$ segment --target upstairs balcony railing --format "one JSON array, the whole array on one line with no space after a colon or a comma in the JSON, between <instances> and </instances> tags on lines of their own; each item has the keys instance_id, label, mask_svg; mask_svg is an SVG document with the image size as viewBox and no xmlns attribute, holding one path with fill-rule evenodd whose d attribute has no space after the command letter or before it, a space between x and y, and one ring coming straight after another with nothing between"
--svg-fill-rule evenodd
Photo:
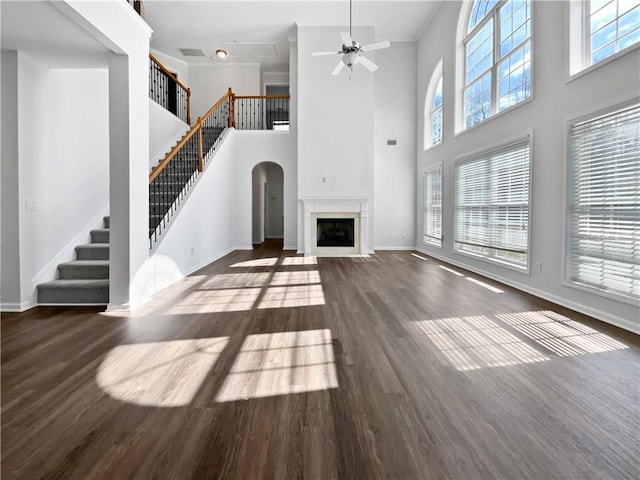
<instances>
[{"instance_id":1,"label":"upstairs balcony railing","mask_svg":"<svg viewBox=\"0 0 640 480\"><path fill-rule=\"evenodd\" d=\"M289 130L289 96L236 96L230 88L203 117L198 118L197 122L156 168L149 174L149 234L151 246L156 241L198 177L199 173L203 171L208 160L220 144L223 132L228 128L235 128L239 130Z\"/></svg>"},{"instance_id":2,"label":"upstairs balcony railing","mask_svg":"<svg viewBox=\"0 0 640 480\"><path fill-rule=\"evenodd\" d=\"M171 72L152 55L150 54L150 61L149 66L150 70L149 79L149 96L153 100L175 115L189 125L191 124L190 105L190 98L191 94L190 89L181 83L172 72Z\"/></svg>"}]
</instances>

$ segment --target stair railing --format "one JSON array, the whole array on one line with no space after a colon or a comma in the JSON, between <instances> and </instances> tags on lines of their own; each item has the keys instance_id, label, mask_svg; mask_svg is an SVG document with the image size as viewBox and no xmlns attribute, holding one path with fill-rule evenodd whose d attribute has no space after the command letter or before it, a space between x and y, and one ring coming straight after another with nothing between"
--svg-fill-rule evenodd
<instances>
[{"instance_id":1,"label":"stair railing","mask_svg":"<svg viewBox=\"0 0 640 480\"><path fill-rule=\"evenodd\" d=\"M150 54L149 94L150 98L188 124L191 125L190 104L191 91L177 79L175 75L171 72L158 60L154 56Z\"/></svg>"},{"instance_id":2,"label":"stair railing","mask_svg":"<svg viewBox=\"0 0 640 480\"><path fill-rule=\"evenodd\" d=\"M228 127L229 123L232 93L230 88L203 117L199 118L196 123L191 129L169 153L161 163L153 169L149 177L149 234L151 245L156 240L185 197L199 175L204 169L207 161L219 145L224 130Z\"/></svg>"},{"instance_id":3,"label":"stair railing","mask_svg":"<svg viewBox=\"0 0 640 480\"><path fill-rule=\"evenodd\" d=\"M289 130L289 96L236 96L230 88L204 116L199 118L195 124L158 166L154 168L149 176L149 234L151 245L155 242L185 197L199 175L203 171L210 156L218 147L222 138L222 134L226 128L235 128L239 130Z\"/></svg>"},{"instance_id":4,"label":"stair railing","mask_svg":"<svg viewBox=\"0 0 640 480\"><path fill-rule=\"evenodd\" d=\"M232 121L230 125L239 130L289 130L289 111L290 95L272 96L238 96L234 95L233 100Z\"/></svg>"}]
</instances>

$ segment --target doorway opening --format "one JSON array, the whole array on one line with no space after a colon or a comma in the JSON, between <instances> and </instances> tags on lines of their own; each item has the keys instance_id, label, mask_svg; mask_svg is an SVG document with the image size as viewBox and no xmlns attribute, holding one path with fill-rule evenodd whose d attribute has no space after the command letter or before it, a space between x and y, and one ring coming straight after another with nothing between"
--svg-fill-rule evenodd
<instances>
[{"instance_id":1,"label":"doorway opening","mask_svg":"<svg viewBox=\"0 0 640 480\"><path fill-rule=\"evenodd\" d=\"M281 166L273 162L261 162L254 167L252 173L252 244L261 245L267 240L283 240L284 228L284 173Z\"/></svg>"}]
</instances>

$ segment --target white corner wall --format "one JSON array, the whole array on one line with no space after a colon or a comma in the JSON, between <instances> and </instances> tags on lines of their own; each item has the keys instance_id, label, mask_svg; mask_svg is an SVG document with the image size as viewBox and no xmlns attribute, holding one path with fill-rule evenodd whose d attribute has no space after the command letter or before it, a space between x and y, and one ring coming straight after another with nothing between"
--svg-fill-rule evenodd
<instances>
[{"instance_id":1,"label":"white corner wall","mask_svg":"<svg viewBox=\"0 0 640 480\"><path fill-rule=\"evenodd\" d=\"M150 170L159 164L171 150L180 139L188 132L190 128L188 124L184 122L154 101L149 98L149 168Z\"/></svg>"},{"instance_id":2,"label":"white corner wall","mask_svg":"<svg viewBox=\"0 0 640 480\"><path fill-rule=\"evenodd\" d=\"M1 64L1 118L0 122L1 140L1 183L0 190L1 196L0 205L1 209L0 242L0 304L3 311L21 310L20 283L20 252L19 219L20 210L19 195L18 110L18 60L16 51L0 50Z\"/></svg>"},{"instance_id":3,"label":"white corner wall","mask_svg":"<svg viewBox=\"0 0 640 480\"><path fill-rule=\"evenodd\" d=\"M416 106L416 44L412 42L392 42L390 48L377 51L375 60L379 67L375 74L374 185L374 249L413 249L415 245L415 223L416 211L415 196L416 128L415 124ZM388 145L387 140L395 140L397 145Z\"/></svg>"},{"instance_id":4,"label":"white corner wall","mask_svg":"<svg viewBox=\"0 0 640 480\"><path fill-rule=\"evenodd\" d=\"M151 49L150 53L171 72L176 74L179 81L188 88L190 88L189 79L189 64L185 61L159 51Z\"/></svg>"},{"instance_id":5,"label":"white corner wall","mask_svg":"<svg viewBox=\"0 0 640 480\"><path fill-rule=\"evenodd\" d=\"M419 153L416 171L417 247L424 252L506 283L533 294L630 330L640 332L640 314L638 306L563 285L565 177L566 166L565 143L567 123L569 119L610 106L638 95L640 88L640 48L635 50L580 77L567 81L565 77L566 65L569 60L565 45L568 26L566 2L539 1L533 4L533 100L454 137L455 63L456 31L461 2L444 2L418 42L417 57L417 123L416 147ZM542 272L521 273L453 252L454 223L453 159L526 133L533 131L533 146L530 263L542 262ZM443 189L443 249L437 249L422 243L422 173L424 168L441 162L444 166ZM444 76L443 90L444 106L443 143L424 152L422 143L424 124L424 98L430 77L440 58L443 58Z\"/></svg>"},{"instance_id":6,"label":"white corner wall","mask_svg":"<svg viewBox=\"0 0 640 480\"><path fill-rule=\"evenodd\" d=\"M189 65L189 87L192 93L191 100L191 110L192 124L199 117L203 116L231 87L236 95L261 95L260 72L259 64L251 65L232 64L218 65Z\"/></svg>"},{"instance_id":7,"label":"white corner wall","mask_svg":"<svg viewBox=\"0 0 640 480\"><path fill-rule=\"evenodd\" d=\"M101 227L101 215L109 201L109 181L108 71L104 69L51 69L19 51L18 56L19 160L19 196L20 274L21 304L23 308L35 304L35 288L38 283L55 279L57 263L74 259L74 248L79 240L89 241L89 229Z\"/></svg>"}]
</instances>

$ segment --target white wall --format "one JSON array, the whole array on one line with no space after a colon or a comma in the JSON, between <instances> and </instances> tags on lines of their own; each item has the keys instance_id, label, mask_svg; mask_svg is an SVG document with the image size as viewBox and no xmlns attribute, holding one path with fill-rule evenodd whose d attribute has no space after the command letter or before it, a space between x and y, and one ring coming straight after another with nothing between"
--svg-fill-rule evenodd
<instances>
[{"instance_id":1,"label":"white wall","mask_svg":"<svg viewBox=\"0 0 640 480\"><path fill-rule=\"evenodd\" d=\"M376 62L380 68L375 72L374 189L374 249L399 248L412 249L415 245L415 223L416 211L415 196L416 128L415 124L416 106L416 44L412 42L392 42L391 47L376 52ZM393 146L387 145L387 140L396 140L397 144Z\"/></svg>"},{"instance_id":2,"label":"white wall","mask_svg":"<svg viewBox=\"0 0 640 480\"><path fill-rule=\"evenodd\" d=\"M154 101L149 98L149 169L153 168L164 159L166 155L184 135L189 129L189 125L184 122Z\"/></svg>"},{"instance_id":3,"label":"white wall","mask_svg":"<svg viewBox=\"0 0 640 480\"><path fill-rule=\"evenodd\" d=\"M565 182L565 149L566 123L569 118L615 104L622 99L637 96L640 89L640 49L635 51L567 83L564 72L568 56L564 47L568 22L565 2L535 2L533 6L534 29L533 36L533 100L454 137L454 92L455 40L460 2L444 2L433 21L428 26L418 44L418 90L416 122L419 130L417 135L418 163L416 171L417 199L417 246L424 251L556 302L626 328L640 331L638 307L563 285L563 249ZM453 251L453 159L479 149L499 144L508 138L521 135L533 130L533 159L530 263L542 262L542 272L521 273L458 254ZM423 228L421 199L423 194L422 175L423 168L440 162L444 163L443 192L443 248L439 249L423 244L419 234ZM439 59L443 57L444 77L444 114L443 143L423 152L424 99L431 74Z\"/></svg>"},{"instance_id":4,"label":"white wall","mask_svg":"<svg viewBox=\"0 0 640 480\"><path fill-rule=\"evenodd\" d=\"M346 67L339 76L330 75L341 57L331 56L311 57L312 52L328 50L340 44L340 27L304 27L298 26L297 77L298 187L300 198L359 198L372 199L374 192L374 127L375 105L375 75L357 65L351 73ZM353 37L363 44L374 41L374 29L370 27L358 27L353 29ZM373 245L374 204L369 204L369 237L367 245ZM367 55L375 62L373 52ZM299 228L303 229L304 225L300 223Z\"/></svg>"},{"instance_id":5,"label":"white wall","mask_svg":"<svg viewBox=\"0 0 640 480\"><path fill-rule=\"evenodd\" d=\"M109 181L108 71L104 69L50 69L20 51L18 55L19 160L20 264L21 302L25 304L35 301L35 288L38 283L55 279L57 263L74 259L74 247L79 233L88 242L90 229L101 226L100 214L109 202Z\"/></svg>"},{"instance_id":6,"label":"white wall","mask_svg":"<svg viewBox=\"0 0 640 480\"><path fill-rule=\"evenodd\" d=\"M191 112L192 122L206 113L231 87L236 95L261 95L260 72L259 65L241 65L237 64L223 65L215 65L189 65L189 81L192 94Z\"/></svg>"},{"instance_id":7,"label":"white wall","mask_svg":"<svg viewBox=\"0 0 640 480\"><path fill-rule=\"evenodd\" d=\"M252 173L255 166L263 162L271 162L280 166L284 172L283 187L283 210L284 224L283 229L284 245L286 249L296 248L297 242L297 201L298 197L297 184L298 177L294 139L290 133L269 131L234 131L235 141L234 148L235 164L234 181L234 205L235 247L242 249L247 249L251 248L254 237L252 217Z\"/></svg>"},{"instance_id":8,"label":"white wall","mask_svg":"<svg viewBox=\"0 0 640 480\"><path fill-rule=\"evenodd\" d=\"M19 167L18 140L18 67L17 52L13 51L1 50L0 54L1 62L1 118L0 122L1 138L1 178L0 273L0 299L2 310L21 310L20 280L19 210L20 212L18 171Z\"/></svg>"},{"instance_id":9,"label":"white wall","mask_svg":"<svg viewBox=\"0 0 640 480\"><path fill-rule=\"evenodd\" d=\"M180 82L188 88L190 88L189 79L189 67L187 62L185 61L159 51L151 49L151 54L170 71L177 74L177 77Z\"/></svg>"}]
</instances>

